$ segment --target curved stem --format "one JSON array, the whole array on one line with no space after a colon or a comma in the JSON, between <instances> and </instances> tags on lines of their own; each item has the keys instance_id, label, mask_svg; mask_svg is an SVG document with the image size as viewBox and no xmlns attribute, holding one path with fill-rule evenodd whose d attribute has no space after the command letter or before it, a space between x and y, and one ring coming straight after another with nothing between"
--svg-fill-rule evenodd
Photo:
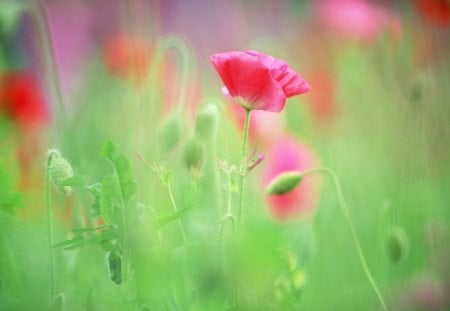
<instances>
[{"instance_id":1,"label":"curved stem","mask_svg":"<svg viewBox=\"0 0 450 311\"><path fill-rule=\"evenodd\" d=\"M179 73L179 91L177 95L177 107L178 111L182 111L184 106L187 87L187 79L190 68L190 53L189 48L186 42L174 36L168 36L160 43L153 64L149 82L149 91L152 97L156 92L157 88L156 84L159 77L158 72L163 64L163 60L169 50L174 50L177 54L177 61L180 68Z\"/></svg>"},{"instance_id":2,"label":"curved stem","mask_svg":"<svg viewBox=\"0 0 450 311\"><path fill-rule=\"evenodd\" d=\"M315 173L327 173L332 177L338 200L339 204L350 227L352 235L358 254L361 265L368 280L376 294L383 308L383 310L387 311L388 309L385 302L383 297L372 275L368 266L357 235L353 222L349 213L347 205L343 195L341 185L337 176L332 170L325 168L320 168L304 172L303 176L309 175Z\"/></svg>"},{"instance_id":3,"label":"curved stem","mask_svg":"<svg viewBox=\"0 0 450 311\"><path fill-rule=\"evenodd\" d=\"M52 301L55 294L55 285L56 275L54 255L53 248L54 241L53 236L53 224L52 220L51 201L51 189L49 171L49 164L51 160L52 155L50 154L47 159L46 174L46 206L47 228L48 233L49 251L50 262L51 274L51 280L50 287L51 285L50 300Z\"/></svg>"},{"instance_id":4,"label":"curved stem","mask_svg":"<svg viewBox=\"0 0 450 311\"><path fill-rule=\"evenodd\" d=\"M244 189L245 184L244 181L245 180L244 161L246 157L247 149L248 132L249 130L250 114L251 110L250 109L246 109L245 119L244 124L243 141L242 148L242 155L239 173L239 189L240 191L239 195L238 216L237 220L238 224L239 227L242 221L242 211L243 207Z\"/></svg>"}]
</instances>

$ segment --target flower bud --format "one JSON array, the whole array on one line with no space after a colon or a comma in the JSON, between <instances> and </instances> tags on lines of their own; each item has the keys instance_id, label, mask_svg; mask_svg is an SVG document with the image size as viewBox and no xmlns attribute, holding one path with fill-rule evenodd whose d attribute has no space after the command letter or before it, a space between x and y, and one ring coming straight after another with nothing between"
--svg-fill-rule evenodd
<instances>
[{"instance_id":1,"label":"flower bud","mask_svg":"<svg viewBox=\"0 0 450 311\"><path fill-rule=\"evenodd\" d=\"M292 171L294 172L289 172L283 173L275 177L266 188L266 193L270 195L280 195L288 193L292 191L301 181L303 177L303 173L296 171Z\"/></svg>"},{"instance_id":2,"label":"flower bud","mask_svg":"<svg viewBox=\"0 0 450 311\"><path fill-rule=\"evenodd\" d=\"M59 151L55 149L51 149L48 153L48 163L47 161L48 169L47 167L50 180L62 193L66 195L70 195L73 187L67 186L60 186L60 183L73 176L73 170L71 165L66 159L62 157Z\"/></svg>"},{"instance_id":3,"label":"flower bud","mask_svg":"<svg viewBox=\"0 0 450 311\"><path fill-rule=\"evenodd\" d=\"M205 108L201 110L196 119L195 128L195 132L197 136L205 140L213 138L216 130L216 126L218 117L218 109L216 105L209 103L211 104L207 104Z\"/></svg>"},{"instance_id":4,"label":"flower bud","mask_svg":"<svg viewBox=\"0 0 450 311\"><path fill-rule=\"evenodd\" d=\"M408 252L409 248L409 243L408 238L404 230L400 227L396 227L391 230L387 237L385 242L386 244L386 252L389 259L392 263L396 263L405 258Z\"/></svg>"},{"instance_id":5,"label":"flower bud","mask_svg":"<svg viewBox=\"0 0 450 311\"><path fill-rule=\"evenodd\" d=\"M183 154L184 163L188 169L200 169L203 163L205 150L204 143L200 139L196 137L191 137L187 142L184 147Z\"/></svg>"},{"instance_id":6,"label":"flower bud","mask_svg":"<svg viewBox=\"0 0 450 311\"><path fill-rule=\"evenodd\" d=\"M167 119L162 125L159 132L159 140L161 148L163 152L167 152L174 148L178 143L180 139L180 121L178 115L174 114Z\"/></svg>"}]
</instances>

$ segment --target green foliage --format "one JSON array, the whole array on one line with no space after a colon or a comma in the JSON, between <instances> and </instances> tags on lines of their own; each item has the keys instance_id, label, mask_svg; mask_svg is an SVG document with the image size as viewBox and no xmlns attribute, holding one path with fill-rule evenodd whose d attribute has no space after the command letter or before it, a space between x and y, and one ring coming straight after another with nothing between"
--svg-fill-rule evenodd
<instances>
[{"instance_id":1,"label":"green foliage","mask_svg":"<svg viewBox=\"0 0 450 311\"><path fill-rule=\"evenodd\" d=\"M116 174L117 172L118 181L120 185L120 192L124 205L127 206L131 198L136 192L136 184L133 179L132 173L129 161L125 156L119 149L117 145L111 141L107 141L102 148L101 154L111 162L114 167Z\"/></svg>"},{"instance_id":2,"label":"green foliage","mask_svg":"<svg viewBox=\"0 0 450 311\"><path fill-rule=\"evenodd\" d=\"M13 191L13 186L11 181L8 177L7 171L4 169L3 164L0 157L0 211L5 211L12 212L16 208L21 206L23 202L22 193L17 191Z\"/></svg>"},{"instance_id":3,"label":"green foliage","mask_svg":"<svg viewBox=\"0 0 450 311\"><path fill-rule=\"evenodd\" d=\"M110 280L119 285L122 283L122 263L121 259L116 253L112 252L108 252L106 256L107 263L107 267L109 272Z\"/></svg>"}]
</instances>

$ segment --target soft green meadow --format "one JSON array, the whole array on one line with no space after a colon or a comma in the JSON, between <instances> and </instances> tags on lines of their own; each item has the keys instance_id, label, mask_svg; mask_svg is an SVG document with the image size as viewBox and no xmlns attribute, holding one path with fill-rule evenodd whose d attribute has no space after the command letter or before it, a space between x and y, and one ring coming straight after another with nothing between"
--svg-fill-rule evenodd
<instances>
[{"instance_id":1,"label":"soft green meadow","mask_svg":"<svg viewBox=\"0 0 450 311\"><path fill-rule=\"evenodd\" d=\"M255 49L282 58L311 85L310 93L289 98L282 112L263 112L279 119L274 123L250 115L250 134L243 146L244 120L230 110L230 105L239 105L221 94L222 82L207 57L202 57L194 45L181 35L152 34L150 54L128 41L118 48L119 69L112 70L101 51L86 59L75 91L68 97L54 68L59 66L44 39L38 53L42 58L37 76L51 117L37 127L23 127L10 111L8 99L26 100L27 95L13 96L4 77L0 81L0 310L448 310L450 287L450 117L450 64L448 56L422 62L415 59L419 42L415 39L414 24L417 20L410 8L404 14L402 39L394 41L387 35L382 35L368 45L345 41L340 43L322 34L328 56L313 54L299 42L289 43L275 37L252 38L242 50ZM270 169L273 146L286 137L302 143L314 156L314 166L295 170L295 176L286 176L273 188L267 189L266 171ZM270 196L294 191L307 182L299 196L306 195L314 202L308 209L297 205L284 217L276 217L277 210L285 207L270 202ZM2 39L1 75L15 69L7 41ZM422 25L422 29L445 55L449 42L440 42L436 33ZM314 114L315 94L325 93L325 114ZM332 87L312 78L325 59L329 63L324 75ZM36 33L42 39L48 37L51 24ZM27 84L18 87L21 95L31 92ZM26 114L38 111L23 105ZM292 18L297 12L284 12ZM147 61L140 61L142 51ZM2 32L3 39L12 33Z\"/></svg>"}]
</instances>

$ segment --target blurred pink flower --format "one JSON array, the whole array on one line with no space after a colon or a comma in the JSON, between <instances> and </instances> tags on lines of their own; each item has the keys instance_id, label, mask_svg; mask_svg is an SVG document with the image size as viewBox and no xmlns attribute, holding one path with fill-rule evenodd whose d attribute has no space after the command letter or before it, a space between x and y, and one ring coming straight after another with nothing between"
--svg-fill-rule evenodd
<instances>
[{"instance_id":1,"label":"blurred pink flower","mask_svg":"<svg viewBox=\"0 0 450 311\"><path fill-rule=\"evenodd\" d=\"M267 186L275 177L284 172L297 171L305 171L317 167L317 161L313 153L308 147L292 137L288 136L283 136L276 140L269 149L266 155L266 167L264 173L263 180L264 186ZM316 176L306 176L294 190L289 193L281 195L272 195L267 197L271 215L278 220L283 220L307 213L313 210L317 203L318 197L318 181Z\"/></svg>"},{"instance_id":2,"label":"blurred pink flower","mask_svg":"<svg viewBox=\"0 0 450 311\"><path fill-rule=\"evenodd\" d=\"M253 51L234 51L232 52L221 53L212 55L210 59L226 87L222 89L224 94L232 98L242 106L248 109L265 110L265 111L278 112L284 108L286 98L301 94L309 91L310 87L306 81L298 74L292 70L287 62L273 58L272 56Z\"/></svg>"},{"instance_id":3,"label":"blurred pink flower","mask_svg":"<svg viewBox=\"0 0 450 311\"><path fill-rule=\"evenodd\" d=\"M319 22L327 28L333 35L337 33L352 39L360 40L364 42L370 42L377 38L382 33L387 30L395 37L399 37L401 32L401 24L397 15L383 7L373 4L366 0L320 0L317 5L317 11Z\"/></svg>"}]
</instances>

